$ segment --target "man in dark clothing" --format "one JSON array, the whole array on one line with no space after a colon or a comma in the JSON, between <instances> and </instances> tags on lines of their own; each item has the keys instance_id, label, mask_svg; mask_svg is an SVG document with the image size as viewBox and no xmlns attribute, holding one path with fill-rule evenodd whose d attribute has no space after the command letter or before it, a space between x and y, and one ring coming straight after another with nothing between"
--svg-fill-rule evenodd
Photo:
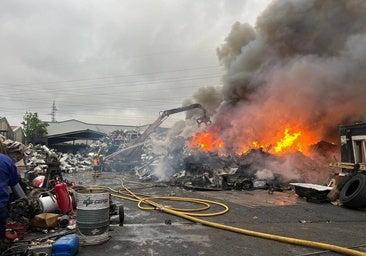
<instances>
[{"instance_id":1,"label":"man in dark clothing","mask_svg":"<svg viewBox=\"0 0 366 256\"><path fill-rule=\"evenodd\" d=\"M0 240L1 246L3 242L5 237L5 233L6 223L8 215L8 205L10 197L10 193L9 186L14 186L18 184L20 180L20 178L18 174L17 169L12 159L6 155L0 152ZM0 140L0 147L2 146Z\"/></svg>"}]
</instances>

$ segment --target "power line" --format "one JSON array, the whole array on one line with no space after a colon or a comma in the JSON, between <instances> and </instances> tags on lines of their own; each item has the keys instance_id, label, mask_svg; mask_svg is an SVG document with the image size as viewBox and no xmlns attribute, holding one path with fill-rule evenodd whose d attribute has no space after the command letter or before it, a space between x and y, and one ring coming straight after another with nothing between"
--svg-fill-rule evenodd
<instances>
[{"instance_id":1,"label":"power line","mask_svg":"<svg viewBox=\"0 0 366 256\"><path fill-rule=\"evenodd\" d=\"M196 72L202 70L208 71L213 68L217 69L217 66L207 66L205 67L191 68L157 72L110 76L102 76L91 78L85 78L69 80L45 82L20 83L14 84L4 83L0 84L1 91L0 98L0 102L8 102L11 104L4 104L2 110L11 113L18 115L20 111L39 112L43 113L49 104L49 98L57 98L58 105L61 109L62 116L74 116L76 111L70 111L70 108L80 108L79 116L104 118L106 115L84 113L82 109L89 108L94 112L98 108L106 110L111 110L108 115L119 120L128 120L132 117L123 117L117 114L111 114L115 111L119 111L124 106L136 107L137 110L145 109L161 111L161 110L175 107L184 100L184 94L180 93L187 89L197 89L203 86L200 81L204 80L207 87L211 82L206 81L217 81L221 76L221 70L214 73L201 72L198 74L188 74L184 75L179 72L192 71ZM147 117L134 115L133 119L151 121ZM138 80L122 81L117 80L125 78L138 78ZM80 101L83 97L87 97L91 100L85 103ZM51 113L52 119L55 119L55 111ZM148 94L150 98L144 98L142 94ZM151 75L151 78L140 77L144 75ZM58 85L58 88L48 88L53 85ZM16 99L19 99L19 105L16 104ZM170 77L164 77L164 75L170 75ZM169 83L175 83L173 87ZM123 86L132 84L126 88ZM110 81L115 78L117 81ZM122 87L120 92L118 89Z\"/></svg>"},{"instance_id":2,"label":"power line","mask_svg":"<svg viewBox=\"0 0 366 256\"><path fill-rule=\"evenodd\" d=\"M132 74L118 75L100 76L102 77L86 78L75 79L65 80L56 81L36 82L30 82L16 83L4 82L0 82L0 85L19 86L39 85L46 84L68 83L83 82L90 81L107 79L116 78L123 78L130 77L145 76L149 75L166 74L179 72L186 71L191 71L195 70L195 71L204 69L213 68L220 68L217 66L204 66L206 67L201 67L189 68L172 70L156 72L151 72Z\"/></svg>"}]
</instances>

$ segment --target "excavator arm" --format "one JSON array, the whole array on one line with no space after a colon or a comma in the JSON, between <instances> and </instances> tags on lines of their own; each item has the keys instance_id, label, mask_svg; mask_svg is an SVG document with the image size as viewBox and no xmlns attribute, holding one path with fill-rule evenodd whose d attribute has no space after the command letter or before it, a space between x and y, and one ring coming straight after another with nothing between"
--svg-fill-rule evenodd
<instances>
[{"instance_id":1,"label":"excavator arm","mask_svg":"<svg viewBox=\"0 0 366 256\"><path fill-rule=\"evenodd\" d=\"M203 115L199 118L196 120L199 125L203 122L207 125L206 126L211 124L211 121L207 114L207 113L206 109L201 106L203 105L196 103L198 104L193 104L186 106L167 110L160 112L160 116L163 117L168 117L169 115L181 112L190 110L195 108L199 108L203 111Z\"/></svg>"},{"instance_id":2,"label":"excavator arm","mask_svg":"<svg viewBox=\"0 0 366 256\"><path fill-rule=\"evenodd\" d=\"M205 108L200 104L196 103L197 104L192 104L190 105L172 109L162 111L159 113L159 117L151 124L149 126L144 132L135 142L135 143L139 143L145 141L150 134L158 127L159 127L162 122L168 117L173 114L174 114L190 110L197 108L201 109L203 111L203 115L196 119L197 124L200 125L201 123L205 123L206 127L212 123L209 117Z\"/></svg>"},{"instance_id":3,"label":"excavator arm","mask_svg":"<svg viewBox=\"0 0 366 256\"><path fill-rule=\"evenodd\" d=\"M125 152L124 154L129 156L128 158L132 160L132 159L136 159L136 156L137 148L142 145L142 141L143 143L151 133L154 132L157 127L159 127L162 122L168 117L173 114L174 114L190 110L197 108L201 109L203 113L196 121L199 127L203 122L207 126L211 124L212 123L208 115L206 110L202 105L197 103L198 104L193 104L186 106L181 107L162 111L159 113L159 117L151 124L149 126L135 141L129 148L125 148L118 151L104 158L106 159L110 158L113 154L114 157L120 153Z\"/></svg>"}]
</instances>

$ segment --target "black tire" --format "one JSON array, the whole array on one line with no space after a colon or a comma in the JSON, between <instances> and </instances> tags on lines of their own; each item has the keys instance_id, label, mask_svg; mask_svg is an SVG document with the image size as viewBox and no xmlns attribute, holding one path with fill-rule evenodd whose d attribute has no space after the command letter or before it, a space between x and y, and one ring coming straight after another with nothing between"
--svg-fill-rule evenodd
<instances>
[{"instance_id":1,"label":"black tire","mask_svg":"<svg viewBox=\"0 0 366 256\"><path fill-rule=\"evenodd\" d=\"M249 190L253 188L253 182L249 180L245 180L242 182L243 190Z\"/></svg>"},{"instance_id":2,"label":"black tire","mask_svg":"<svg viewBox=\"0 0 366 256\"><path fill-rule=\"evenodd\" d=\"M338 190L341 191L344 186L353 176L354 175L349 175L351 174L344 176L342 180L337 185Z\"/></svg>"},{"instance_id":3,"label":"black tire","mask_svg":"<svg viewBox=\"0 0 366 256\"><path fill-rule=\"evenodd\" d=\"M124 208L121 204L118 208L119 220L119 226L123 226L124 220Z\"/></svg>"},{"instance_id":4,"label":"black tire","mask_svg":"<svg viewBox=\"0 0 366 256\"><path fill-rule=\"evenodd\" d=\"M357 174L344 184L344 185L340 193L339 199L344 206L351 208L361 208L366 207L366 175L362 174Z\"/></svg>"}]
</instances>

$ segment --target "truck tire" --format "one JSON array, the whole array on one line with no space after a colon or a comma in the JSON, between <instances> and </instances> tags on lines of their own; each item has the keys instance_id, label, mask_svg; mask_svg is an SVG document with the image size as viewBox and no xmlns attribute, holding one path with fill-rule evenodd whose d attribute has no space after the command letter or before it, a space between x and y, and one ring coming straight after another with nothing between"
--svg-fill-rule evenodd
<instances>
[{"instance_id":1,"label":"truck tire","mask_svg":"<svg viewBox=\"0 0 366 256\"><path fill-rule=\"evenodd\" d=\"M358 174L354 176L353 176L349 181L345 183L340 193L339 199L344 206L351 208L361 208L366 207L366 175L362 174Z\"/></svg>"}]
</instances>

